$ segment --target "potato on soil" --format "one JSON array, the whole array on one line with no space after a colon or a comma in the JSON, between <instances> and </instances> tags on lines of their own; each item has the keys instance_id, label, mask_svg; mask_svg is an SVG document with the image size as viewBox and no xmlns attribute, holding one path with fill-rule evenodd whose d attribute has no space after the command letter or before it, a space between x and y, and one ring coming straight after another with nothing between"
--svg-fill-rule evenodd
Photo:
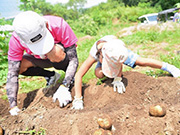
<instances>
[{"instance_id":1,"label":"potato on soil","mask_svg":"<svg viewBox=\"0 0 180 135\"><path fill-rule=\"evenodd\" d=\"M160 104L159 105L157 104L158 105L153 105L149 107L149 114L152 116L158 117L162 117L166 115L166 109L164 105Z\"/></svg>"},{"instance_id":2,"label":"potato on soil","mask_svg":"<svg viewBox=\"0 0 180 135\"><path fill-rule=\"evenodd\" d=\"M97 122L101 128L106 129L110 129L112 126L112 122L111 118L107 115L103 114L98 117Z\"/></svg>"},{"instance_id":3,"label":"potato on soil","mask_svg":"<svg viewBox=\"0 0 180 135\"><path fill-rule=\"evenodd\" d=\"M94 133L93 135L104 135L104 132L105 130L101 128L99 129L97 129Z\"/></svg>"},{"instance_id":4,"label":"potato on soil","mask_svg":"<svg viewBox=\"0 0 180 135\"><path fill-rule=\"evenodd\" d=\"M109 130L105 130L101 128L99 129L97 129L94 133L93 135L112 135L111 131Z\"/></svg>"}]
</instances>

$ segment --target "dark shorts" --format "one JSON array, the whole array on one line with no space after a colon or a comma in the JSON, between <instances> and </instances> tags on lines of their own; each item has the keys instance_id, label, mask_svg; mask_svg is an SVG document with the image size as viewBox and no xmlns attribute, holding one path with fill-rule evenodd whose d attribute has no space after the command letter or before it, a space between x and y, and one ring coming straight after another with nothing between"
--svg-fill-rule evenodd
<instances>
[{"instance_id":1,"label":"dark shorts","mask_svg":"<svg viewBox=\"0 0 180 135\"><path fill-rule=\"evenodd\" d=\"M69 63L69 58L68 60L67 54L64 60L60 62L56 63L57 62L52 62L48 59L38 59L33 56L34 55L25 54L24 53L23 58L26 59L32 63L33 63L33 65L38 67L45 68L49 68L54 67L56 69L66 71L67 67Z\"/></svg>"}]
</instances>

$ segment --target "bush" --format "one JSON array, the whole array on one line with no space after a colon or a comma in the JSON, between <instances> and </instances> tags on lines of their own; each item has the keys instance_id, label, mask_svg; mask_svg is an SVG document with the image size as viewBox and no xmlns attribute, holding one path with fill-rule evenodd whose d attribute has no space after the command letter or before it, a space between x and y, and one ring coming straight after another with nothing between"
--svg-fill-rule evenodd
<instances>
[{"instance_id":1,"label":"bush","mask_svg":"<svg viewBox=\"0 0 180 135\"><path fill-rule=\"evenodd\" d=\"M8 61L7 54L8 50L9 36L10 38L9 32L5 31L0 31L0 63L1 61L0 68L0 86L1 86L6 83L6 79L8 70L8 63L7 65ZM0 19L0 25L11 24L12 22L12 20L5 21L7 20L4 19Z\"/></svg>"},{"instance_id":2,"label":"bush","mask_svg":"<svg viewBox=\"0 0 180 135\"><path fill-rule=\"evenodd\" d=\"M4 83L5 85L8 70L8 66L7 61L8 61L7 59L8 45L8 40L7 38L3 36L4 37L0 36L0 62L1 60L0 69L0 81L1 79L0 84L1 87ZM6 33L4 34L5 36L6 34ZM3 34L2 32L0 33Z\"/></svg>"},{"instance_id":3,"label":"bush","mask_svg":"<svg viewBox=\"0 0 180 135\"><path fill-rule=\"evenodd\" d=\"M73 30L74 28L77 32L81 32L87 35L89 35L93 36L97 34L98 30L99 30L98 25L90 16L86 15L83 16L79 18L80 19L75 22L69 21L68 22L72 27Z\"/></svg>"}]
</instances>

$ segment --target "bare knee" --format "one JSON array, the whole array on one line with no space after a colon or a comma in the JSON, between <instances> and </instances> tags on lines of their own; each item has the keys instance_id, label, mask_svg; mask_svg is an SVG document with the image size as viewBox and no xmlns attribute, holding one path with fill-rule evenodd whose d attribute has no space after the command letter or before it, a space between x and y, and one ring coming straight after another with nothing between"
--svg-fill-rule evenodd
<instances>
[{"instance_id":1,"label":"bare knee","mask_svg":"<svg viewBox=\"0 0 180 135\"><path fill-rule=\"evenodd\" d=\"M23 58L21 62L20 70L19 74L20 74L26 71L29 67L33 67L34 66L31 62L26 59Z\"/></svg>"},{"instance_id":2,"label":"bare knee","mask_svg":"<svg viewBox=\"0 0 180 135\"><path fill-rule=\"evenodd\" d=\"M96 77L100 79L104 77L104 75L101 68L97 68L96 67L95 72Z\"/></svg>"}]
</instances>

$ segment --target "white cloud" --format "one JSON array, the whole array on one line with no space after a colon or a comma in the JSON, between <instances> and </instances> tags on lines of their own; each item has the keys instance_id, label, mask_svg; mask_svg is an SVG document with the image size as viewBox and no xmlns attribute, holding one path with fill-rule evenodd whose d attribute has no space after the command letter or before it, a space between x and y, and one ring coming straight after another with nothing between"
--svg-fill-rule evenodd
<instances>
[{"instance_id":1,"label":"white cloud","mask_svg":"<svg viewBox=\"0 0 180 135\"><path fill-rule=\"evenodd\" d=\"M103 2L107 2L107 0L87 0L87 4L85 4L85 8L88 8L99 4Z\"/></svg>"},{"instance_id":2,"label":"white cloud","mask_svg":"<svg viewBox=\"0 0 180 135\"><path fill-rule=\"evenodd\" d=\"M51 4L62 3L66 3L70 0L46 0L46 2L50 2Z\"/></svg>"},{"instance_id":3,"label":"white cloud","mask_svg":"<svg viewBox=\"0 0 180 135\"><path fill-rule=\"evenodd\" d=\"M87 0L87 4L85 4L85 8L87 8L100 4L102 2L107 2L107 0ZM66 3L70 0L46 0L46 2L50 2L51 4L55 4L59 2L60 3Z\"/></svg>"}]
</instances>

